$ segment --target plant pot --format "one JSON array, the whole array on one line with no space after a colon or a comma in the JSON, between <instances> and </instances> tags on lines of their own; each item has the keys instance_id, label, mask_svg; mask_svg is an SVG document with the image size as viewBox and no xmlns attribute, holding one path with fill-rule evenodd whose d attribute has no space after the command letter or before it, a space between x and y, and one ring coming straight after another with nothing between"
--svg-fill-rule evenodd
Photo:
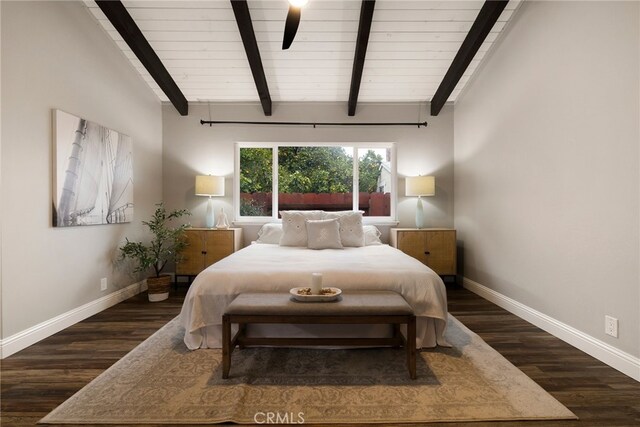
<instances>
[{"instance_id":1,"label":"plant pot","mask_svg":"<svg viewBox=\"0 0 640 427\"><path fill-rule=\"evenodd\" d=\"M162 301L167 299L169 295L169 290L171 283L171 275L161 275L158 277L151 277L147 278L148 296L150 302L155 302Z\"/></svg>"}]
</instances>

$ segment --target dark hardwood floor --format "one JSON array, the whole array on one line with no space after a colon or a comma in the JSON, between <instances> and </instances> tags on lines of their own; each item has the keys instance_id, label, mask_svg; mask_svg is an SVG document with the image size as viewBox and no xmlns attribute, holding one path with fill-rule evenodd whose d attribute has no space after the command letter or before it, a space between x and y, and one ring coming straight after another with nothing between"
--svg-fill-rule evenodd
<instances>
[{"instance_id":1,"label":"dark hardwood floor","mask_svg":"<svg viewBox=\"0 0 640 427\"><path fill-rule=\"evenodd\" d=\"M122 357L128 352L179 313L185 292L183 287L167 301L156 303L147 302L145 293L134 297L36 344L2 361L1 371L1 426L33 426L41 418ZM448 423L444 426L546 426L574 427L591 426L640 426L640 383L635 381L489 302L464 289L449 289L449 308L451 313L571 410L579 417L580 421L475 423Z\"/></svg>"}]
</instances>

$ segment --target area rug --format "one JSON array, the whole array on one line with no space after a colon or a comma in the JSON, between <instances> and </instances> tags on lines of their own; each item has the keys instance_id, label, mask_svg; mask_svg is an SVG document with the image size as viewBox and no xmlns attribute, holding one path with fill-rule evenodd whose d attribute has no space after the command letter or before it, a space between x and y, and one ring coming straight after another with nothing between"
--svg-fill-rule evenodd
<instances>
[{"instance_id":1,"label":"area rug","mask_svg":"<svg viewBox=\"0 0 640 427\"><path fill-rule=\"evenodd\" d=\"M427 422L576 419L575 415L458 321L450 315L446 337L453 347L424 350L419 353L416 380L409 380L404 349L356 349L344 350L269 348L250 348L234 351L229 380L221 380L221 349L188 351L182 342L183 330L175 318L39 422L47 424L203 424L229 422L247 424L284 423L298 424L373 423L423 423Z\"/></svg>"}]
</instances>

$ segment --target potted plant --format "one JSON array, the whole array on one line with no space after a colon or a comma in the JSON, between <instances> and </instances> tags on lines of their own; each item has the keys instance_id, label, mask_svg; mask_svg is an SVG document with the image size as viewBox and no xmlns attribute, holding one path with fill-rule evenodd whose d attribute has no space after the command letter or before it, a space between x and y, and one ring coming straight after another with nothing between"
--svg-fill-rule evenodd
<instances>
[{"instance_id":1,"label":"potted plant","mask_svg":"<svg viewBox=\"0 0 640 427\"><path fill-rule=\"evenodd\" d=\"M153 267L155 275L147 278L148 293L149 301L161 301L168 298L171 281L171 275L160 274L170 260L179 261L180 254L187 244L184 231L188 224L184 224L173 228L168 224L173 220L192 213L187 210L175 210L167 212L164 205L160 203L150 221L141 221L153 233L153 238L149 243L133 242L127 238L125 244L119 248L122 258L132 259L137 265L133 272L144 272Z\"/></svg>"}]
</instances>

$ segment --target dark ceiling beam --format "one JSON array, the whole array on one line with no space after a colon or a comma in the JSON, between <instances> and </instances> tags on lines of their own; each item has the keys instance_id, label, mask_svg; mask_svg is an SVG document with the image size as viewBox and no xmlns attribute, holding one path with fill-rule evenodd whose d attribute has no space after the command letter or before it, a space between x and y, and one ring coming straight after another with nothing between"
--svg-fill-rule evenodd
<instances>
[{"instance_id":1,"label":"dark ceiling beam","mask_svg":"<svg viewBox=\"0 0 640 427\"><path fill-rule=\"evenodd\" d=\"M431 116L437 116L456 86L462 76L501 14L509 0L487 0L482 7L468 34L463 42L452 63L433 97L431 101Z\"/></svg>"},{"instance_id":2,"label":"dark ceiling beam","mask_svg":"<svg viewBox=\"0 0 640 427\"><path fill-rule=\"evenodd\" d=\"M188 115L188 102L187 100L155 52L148 42L135 22L124 6L120 1L104 0L96 0L97 4L131 49L169 99L180 114L184 116Z\"/></svg>"},{"instance_id":3,"label":"dark ceiling beam","mask_svg":"<svg viewBox=\"0 0 640 427\"><path fill-rule=\"evenodd\" d=\"M362 0L358 32L356 44L352 73L348 106L348 115L353 116L355 115L360 86L361 82L364 65L375 5L375 0Z\"/></svg>"},{"instance_id":4,"label":"dark ceiling beam","mask_svg":"<svg viewBox=\"0 0 640 427\"><path fill-rule=\"evenodd\" d=\"M254 30L248 6L246 0L230 0L241 37L256 87L262 106L265 116L271 116L272 112L272 103L268 87Z\"/></svg>"}]
</instances>

